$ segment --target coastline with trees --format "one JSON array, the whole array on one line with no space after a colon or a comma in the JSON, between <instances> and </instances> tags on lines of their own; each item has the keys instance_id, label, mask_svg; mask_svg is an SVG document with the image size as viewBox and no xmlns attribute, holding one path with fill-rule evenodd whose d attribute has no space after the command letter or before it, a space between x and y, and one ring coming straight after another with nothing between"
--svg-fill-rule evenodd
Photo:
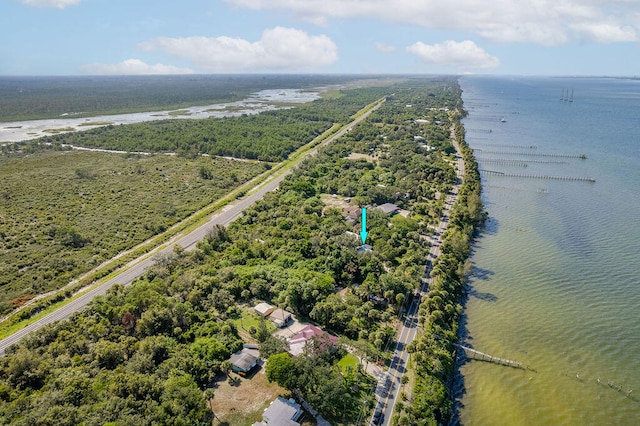
<instances>
[{"instance_id":1,"label":"coastline with trees","mask_svg":"<svg viewBox=\"0 0 640 426\"><path fill-rule=\"evenodd\" d=\"M405 295L417 289L427 260L429 225L438 222L443 200L439 195L449 190L457 178L451 164L456 153L447 130L453 125L465 160L465 177L442 248L443 252L434 265L434 283L421 311L423 334L415 345L416 382L412 405L405 404L398 421L411 414L421 424L444 421L452 410L442 379L452 372L453 347L449 344L455 339L465 264L473 229L483 221L479 179L470 149L464 145L464 132L454 111L462 106L456 79L415 79L389 87L343 91L336 99L376 99L386 91L386 102L370 117L304 163L284 180L277 191L270 193L227 228L217 228L191 252L179 250L160 260L130 287L116 286L68 321L56 323L25 339L0 360L0 421L9 424L27 424L36 421L64 424L102 424L106 421L142 424L182 424L178 419L187 419L189 424L211 424L211 413L202 393L223 369L223 362L243 345L240 331L234 321L240 313L237 305L264 299L341 336L366 359L389 362L389 351ZM335 364L338 354L310 356L296 368L309 373L294 384L334 424L351 424L359 415L362 407L372 407L364 389L364 376L346 376ZM370 253L358 254L359 237L351 235L360 222L349 222L341 209L324 204L325 194L359 205L394 203L412 213L406 217L373 210L368 218ZM345 395L340 401L317 399L330 394ZM293 385L291 377L273 375L274 380ZM426 139L429 148L420 145L418 135ZM339 410L334 404L349 405L349 410Z\"/></svg>"}]
</instances>

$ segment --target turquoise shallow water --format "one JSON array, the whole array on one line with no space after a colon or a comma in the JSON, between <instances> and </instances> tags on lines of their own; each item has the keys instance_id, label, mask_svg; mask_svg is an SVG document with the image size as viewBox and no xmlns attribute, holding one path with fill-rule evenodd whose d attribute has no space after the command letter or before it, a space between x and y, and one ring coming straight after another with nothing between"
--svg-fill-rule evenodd
<instances>
[{"instance_id":1,"label":"turquoise shallow water","mask_svg":"<svg viewBox=\"0 0 640 426\"><path fill-rule=\"evenodd\" d=\"M522 362L533 370L523 371L477 361L466 362L460 369L464 385L459 388L460 422L467 425L640 425L640 80L611 79L510 78L464 77L460 82L469 116L464 122L469 144L474 148L481 169L512 174L583 177L595 178L596 182L533 179L483 174L483 197L490 219L474 246L470 296L466 305L465 343L489 354ZM573 90L573 102L560 101L561 94ZM585 154L588 159L568 158L564 154Z\"/></svg>"}]
</instances>

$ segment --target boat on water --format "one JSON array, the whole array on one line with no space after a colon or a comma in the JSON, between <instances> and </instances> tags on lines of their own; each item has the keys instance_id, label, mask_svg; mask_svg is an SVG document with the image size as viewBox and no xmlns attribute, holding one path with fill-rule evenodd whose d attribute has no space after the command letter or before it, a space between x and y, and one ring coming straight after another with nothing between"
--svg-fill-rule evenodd
<instances>
[{"instance_id":1,"label":"boat on water","mask_svg":"<svg viewBox=\"0 0 640 426\"><path fill-rule=\"evenodd\" d=\"M499 120L503 123L505 123L507 121L505 117L503 117Z\"/></svg>"}]
</instances>

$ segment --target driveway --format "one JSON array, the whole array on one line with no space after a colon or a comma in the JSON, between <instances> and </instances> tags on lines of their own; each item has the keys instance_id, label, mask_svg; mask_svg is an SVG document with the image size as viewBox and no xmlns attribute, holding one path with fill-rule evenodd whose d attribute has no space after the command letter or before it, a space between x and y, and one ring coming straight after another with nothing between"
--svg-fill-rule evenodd
<instances>
[{"instance_id":1,"label":"driveway","mask_svg":"<svg viewBox=\"0 0 640 426\"><path fill-rule=\"evenodd\" d=\"M292 314L292 320L287 327L282 328L273 333L274 336L285 338L285 339L291 337L299 332L306 327L309 323L300 322Z\"/></svg>"}]
</instances>

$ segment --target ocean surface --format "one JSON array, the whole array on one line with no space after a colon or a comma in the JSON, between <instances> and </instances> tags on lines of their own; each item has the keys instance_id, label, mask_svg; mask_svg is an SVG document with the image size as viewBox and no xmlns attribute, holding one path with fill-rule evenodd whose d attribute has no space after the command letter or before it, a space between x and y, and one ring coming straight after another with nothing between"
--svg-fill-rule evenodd
<instances>
[{"instance_id":1,"label":"ocean surface","mask_svg":"<svg viewBox=\"0 0 640 426\"><path fill-rule=\"evenodd\" d=\"M468 425L640 425L640 80L604 78L502 78L473 76L460 78L464 103L469 115L464 121L467 140L474 151L482 171L483 199L490 218L473 246L472 260L473 266L461 340L467 345L491 355L518 361L529 368L524 370L478 361L466 361L460 368L462 380L458 384L459 422ZM596 180L564 180L556 177Z\"/></svg>"}]
</instances>

